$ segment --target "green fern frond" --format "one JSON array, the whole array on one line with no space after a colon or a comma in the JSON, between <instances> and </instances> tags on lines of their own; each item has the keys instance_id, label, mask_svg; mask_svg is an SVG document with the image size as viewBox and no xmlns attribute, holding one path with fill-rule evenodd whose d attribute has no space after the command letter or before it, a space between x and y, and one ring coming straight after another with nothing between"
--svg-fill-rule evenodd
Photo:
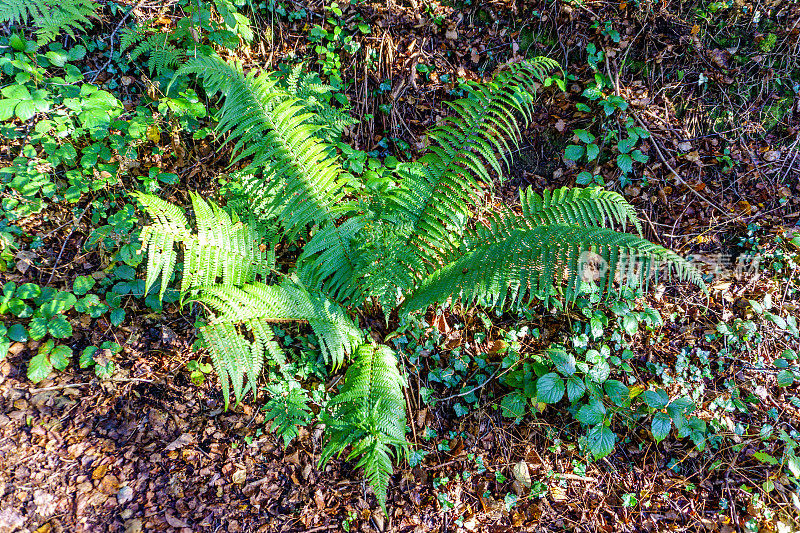
<instances>
[{"instance_id":1,"label":"green fern frond","mask_svg":"<svg viewBox=\"0 0 800 533\"><path fill-rule=\"evenodd\" d=\"M455 116L444 119L429 135L431 145L428 152L415 165L401 167L401 184L390 195L391 210L403 220L407 234L406 245L415 249L433 269L441 263L441 258L453 247L450 235L461 233L474 205L495 176L502 176L503 168L500 162L510 150L509 143L517 146L520 140L519 116L526 125L531 115L533 83L538 72L528 65L522 65L498 76L494 82L487 84L467 83L462 86L469 96L448 105L457 112Z\"/></svg>"},{"instance_id":2,"label":"green fern frond","mask_svg":"<svg viewBox=\"0 0 800 533\"><path fill-rule=\"evenodd\" d=\"M174 248L175 243L183 241L189 234L188 222L181 208L152 195L134 192L133 196L140 202L147 213L154 219L153 223L144 227L140 234L141 250L147 250L147 273L145 294L154 284L161 275L161 285L159 293L159 298L163 297L177 262L177 254Z\"/></svg>"},{"instance_id":3,"label":"green fern frond","mask_svg":"<svg viewBox=\"0 0 800 533\"><path fill-rule=\"evenodd\" d=\"M566 299L571 302L577 295L582 281L597 278L604 292L609 293L616 278L621 284L647 287L652 276L658 279L661 269L666 269L668 276L674 271L680 280L687 280L705 289L701 275L685 260L673 252L637 236L604 228L557 225L548 225L524 229L514 229L503 237L488 243L482 243L423 281L403 305L404 313L427 307L435 302L444 303L449 297L460 298L466 304L477 302L494 307L519 306L530 296L546 299L555 292L557 286L566 285Z\"/></svg>"},{"instance_id":4,"label":"green fern frond","mask_svg":"<svg viewBox=\"0 0 800 533\"><path fill-rule=\"evenodd\" d=\"M244 74L239 63L229 64L217 57L201 57L188 61L175 76L194 74L200 77L209 93L221 92L224 100L217 129L232 143L235 156L231 164L253 157L242 173L253 177L244 183L245 192L253 201L253 208L259 216L266 212L280 221L290 239L309 224L333 223L333 214L342 212L345 184L339 159L330 156L331 147L313 135L318 127L309 122L312 117L298 100L276 86L275 80L268 74ZM261 193L266 187L268 195Z\"/></svg>"},{"instance_id":5,"label":"green fern frond","mask_svg":"<svg viewBox=\"0 0 800 533\"><path fill-rule=\"evenodd\" d=\"M159 32L149 34L134 36L132 31L122 35L121 40L123 44L136 45L129 54L129 61L134 62L142 56L147 55L147 65L151 74L161 75L178 67L183 59L185 53L171 41L171 33Z\"/></svg>"},{"instance_id":6,"label":"green fern frond","mask_svg":"<svg viewBox=\"0 0 800 533\"><path fill-rule=\"evenodd\" d=\"M642 233L641 224L633 207L619 194L600 187L575 188L563 187L552 192L545 190L541 196L530 188L520 191L521 205L524 217L530 226L554 224L576 225L590 227L620 227L624 232L630 223L641 237Z\"/></svg>"},{"instance_id":7,"label":"green fern frond","mask_svg":"<svg viewBox=\"0 0 800 533\"><path fill-rule=\"evenodd\" d=\"M218 285L203 287L196 299L204 303L217 312L216 322L235 323L247 322L257 319L274 322L283 321L307 321L320 342L320 346L324 359L335 368L338 368L357 345L363 342L363 336L342 307L319 294L313 293L298 283L288 280L280 285L268 285L261 283L249 283L238 287L230 285Z\"/></svg>"},{"instance_id":8,"label":"green fern frond","mask_svg":"<svg viewBox=\"0 0 800 533\"><path fill-rule=\"evenodd\" d=\"M268 390L273 397L264 405L265 417L265 422L271 422L273 431L283 439L285 447L289 445L293 439L298 436L298 427L307 425L311 419L312 412L308 406L310 398L307 392L293 379L287 379L283 383L268 385Z\"/></svg>"},{"instance_id":9,"label":"green fern frond","mask_svg":"<svg viewBox=\"0 0 800 533\"><path fill-rule=\"evenodd\" d=\"M89 17L93 16L100 6L94 0L0 0L0 22L15 24L25 24L32 23L36 29L39 45L45 45L55 40L62 31L66 31L70 36L75 37L77 31L84 31L84 26L91 23Z\"/></svg>"},{"instance_id":10,"label":"green fern frond","mask_svg":"<svg viewBox=\"0 0 800 533\"><path fill-rule=\"evenodd\" d=\"M404 453L407 443L405 436L405 402L403 392L404 382L398 370L396 357L388 347L380 346L362 345L355 354L354 361L348 369L341 392L328 403L328 411L322 415L326 426L326 444L320 460L322 468L331 457L341 454L348 446L353 446L348 458L361 457L357 465L363 469L380 504L385 509L387 488L392 469L392 457Z\"/></svg>"},{"instance_id":11,"label":"green fern frond","mask_svg":"<svg viewBox=\"0 0 800 533\"><path fill-rule=\"evenodd\" d=\"M161 285L159 296L163 296L173 272L178 257L174 249L175 242L183 246L185 268L181 286L181 293L203 286L210 286L220 281L225 285L239 285L265 278L274 269L275 257L272 249L262 251L264 237L256 228L233 218L225 211L212 202L207 202L195 194L191 195L196 224L198 229L196 234L191 233L187 220L181 208L152 195L136 192L132 194L155 221L143 229L140 237L142 248L148 250L148 262L146 288L147 293L161 275Z\"/></svg>"}]
</instances>

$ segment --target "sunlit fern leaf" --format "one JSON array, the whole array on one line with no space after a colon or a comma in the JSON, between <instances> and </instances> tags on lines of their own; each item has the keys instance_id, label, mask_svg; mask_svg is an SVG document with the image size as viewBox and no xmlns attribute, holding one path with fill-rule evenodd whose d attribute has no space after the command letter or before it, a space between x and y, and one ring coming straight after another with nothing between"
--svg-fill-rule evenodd
<instances>
[{"instance_id":1,"label":"sunlit fern leaf","mask_svg":"<svg viewBox=\"0 0 800 533\"><path fill-rule=\"evenodd\" d=\"M207 202L195 194L191 195L197 228L196 235L191 232L186 218L181 208L151 195L137 192L132 195L138 199L148 214L155 220L141 232L142 247L148 251L148 264L146 288L148 292L161 274L160 298L162 296L172 275L177 259L174 244L179 243L183 246L184 264L184 274L181 284L181 294L201 286L212 285L220 281L224 284L243 284L266 278L274 266L274 252L263 244L263 234L253 227L232 218L228 213L212 202Z\"/></svg>"},{"instance_id":2,"label":"sunlit fern leaf","mask_svg":"<svg viewBox=\"0 0 800 533\"><path fill-rule=\"evenodd\" d=\"M147 250L148 259L145 293L148 293L160 276L161 280L161 286L159 292L159 298L163 297L177 262L177 254L174 247L176 241L180 242L187 237L189 233L188 222L181 208L152 195L134 192L133 196L141 203L147 213L154 219L152 224L146 226L141 230L140 239L142 246L142 250Z\"/></svg>"},{"instance_id":3,"label":"sunlit fern leaf","mask_svg":"<svg viewBox=\"0 0 800 533\"><path fill-rule=\"evenodd\" d=\"M281 321L307 321L312 328L320 343L320 348L326 361L335 368L339 367L356 346L363 341L363 336L342 307L319 294L315 294L296 282L288 280L279 285L267 285L263 283L249 283L238 287L230 285L215 285L202 288L197 299L217 312L217 322L238 323L258 319L276 322Z\"/></svg>"},{"instance_id":4,"label":"sunlit fern leaf","mask_svg":"<svg viewBox=\"0 0 800 533\"><path fill-rule=\"evenodd\" d=\"M524 217L530 226L550 224L562 224L592 227L618 227L624 231L629 224L634 226L638 234L642 235L641 224L633 207L619 194L599 187L575 188L563 187L552 192L545 190L541 196L531 188L520 190L521 205Z\"/></svg>"},{"instance_id":5,"label":"sunlit fern leaf","mask_svg":"<svg viewBox=\"0 0 800 533\"><path fill-rule=\"evenodd\" d=\"M404 303L403 310L409 312L427 307L435 302L444 303L449 297L460 298L465 305L477 302L497 308L520 306L527 298L534 296L543 300L555 293L557 287L564 286L566 298L569 302L577 295L584 278L597 278L603 291L610 293L615 279L624 285L645 287L665 269L668 276L674 271L679 279L690 281L705 289L701 276L689 263L673 252L637 236L604 228L557 225L536 226L530 229L514 229L501 238L484 240L461 257L425 279ZM600 263L597 269L593 267L592 262Z\"/></svg>"},{"instance_id":6,"label":"sunlit fern leaf","mask_svg":"<svg viewBox=\"0 0 800 533\"><path fill-rule=\"evenodd\" d=\"M469 217L471 210L494 177L502 177L503 167L497 155L509 153L509 144L518 145L520 138L520 119L526 125L531 116L533 83L537 78L538 70L523 63L486 84L468 83L462 85L468 96L449 104L456 112L455 116L446 118L429 133L430 149L415 165L401 167L400 172L402 179L399 187L390 193L391 209L405 220L408 230L405 246L415 249L433 270L452 247L450 237L463 231L463 222Z\"/></svg>"},{"instance_id":7,"label":"sunlit fern leaf","mask_svg":"<svg viewBox=\"0 0 800 533\"><path fill-rule=\"evenodd\" d=\"M0 0L0 22L15 24L32 24L36 29L39 45L45 45L55 40L62 31L75 38L77 31L83 31L91 22L89 17L93 16L99 7L98 3L92 0Z\"/></svg>"},{"instance_id":8,"label":"sunlit fern leaf","mask_svg":"<svg viewBox=\"0 0 800 533\"><path fill-rule=\"evenodd\" d=\"M289 445L293 439L298 436L298 427L307 425L311 419L312 413L308 405L310 398L308 393L293 379L287 379L283 382L271 384L267 387L272 397L264 406L265 416L265 421L270 423L274 432L283 439L285 447Z\"/></svg>"},{"instance_id":9,"label":"sunlit fern leaf","mask_svg":"<svg viewBox=\"0 0 800 533\"><path fill-rule=\"evenodd\" d=\"M313 134L320 127L310 122L313 115L306 110L301 101L276 86L276 81L267 73L244 73L239 63L229 64L217 57L201 57L190 60L178 70L177 75L195 74L200 77L209 93L220 92L224 98L217 130L227 137L226 142L233 143L234 163L246 159L251 159L243 174L251 176L243 186L254 207L279 220L290 239L309 224L333 223L333 213L342 213L345 183L342 177L342 169L338 158L329 156L332 148ZM262 195L262 189L267 189L268 195Z\"/></svg>"},{"instance_id":10,"label":"sunlit fern leaf","mask_svg":"<svg viewBox=\"0 0 800 533\"><path fill-rule=\"evenodd\" d=\"M233 324L225 322L220 323L212 322L207 325L199 328L199 334L203 342L208 346L213 365L220 379L226 410L229 405L230 389L231 383L233 386L236 405L242 400L245 392L244 386L245 372L247 361L251 361L259 354L254 354L252 344L239 334Z\"/></svg>"},{"instance_id":11,"label":"sunlit fern leaf","mask_svg":"<svg viewBox=\"0 0 800 533\"><path fill-rule=\"evenodd\" d=\"M398 370L396 356L387 346L362 345L355 354L354 361L348 369L340 393L328 402L328 411L322 416L326 426L326 444L320 460L322 468L332 456L340 455L347 447L353 445L348 458L360 457L358 466L363 468L381 506L385 509L387 488L392 469L392 457L404 452L406 448L405 431L405 402L403 392L404 382Z\"/></svg>"}]
</instances>

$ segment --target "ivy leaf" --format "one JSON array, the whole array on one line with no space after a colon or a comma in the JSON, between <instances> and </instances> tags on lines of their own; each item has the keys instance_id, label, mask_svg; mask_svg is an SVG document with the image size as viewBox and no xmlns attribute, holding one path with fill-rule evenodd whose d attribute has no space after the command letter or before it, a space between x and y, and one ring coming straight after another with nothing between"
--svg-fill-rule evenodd
<instances>
[{"instance_id":1,"label":"ivy leaf","mask_svg":"<svg viewBox=\"0 0 800 533\"><path fill-rule=\"evenodd\" d=\"M558 374L551 372L539 378L537 382L537 397L538 401L548 404L555 404L563 398L565 391L565 385L562 379Z\"/></svg>"},{"instance_id":2,"label":"ivy leaf","mask_svg":"<svg viewBox=\"0 0 800 533\"><path fill-rule=\"evenodd\" d=\"M31 358L29 362L27 373L28 378L35 383L42 381L49 375L53 368L48 357L48 352L40 350L38 354Z\"/></svg>"},{"instance_id":3,"label":"ivy leaf","mask_svg":"<svg viewBox=\"0 0 800 533\"><path fill-rule=\"evenodd\" d=\"M599 459L610 454L614 447L616 439L616 434L609 428L603 424L599 424L591 429L587 436L587 440L588 446L595 459Z\"/></svg>"},{"instance_id":4,"label":"ivy leaf","mask_svg":"<svg viewBox=\"0 0 800 533\"><path fill-rule=\"evenodd\" d=\"M585 149L583 146L577 145L568 145L565 150L565 158L568 160L577 161L584 155Z\"/></svg>"},{"instance_id":5,"label":"ivy leaf","mask_svg":"<svg viewBox=\"0 0 800 533\"><path fill-rule=\"evenodd\" d=\"M588 425L592 425L601 424L604 420L606 412L606 409L602 402L596 399L592 399L591 401L580 408L576 417L579 422Z\"/></svg>"},{"instance_id":6,"label":"ivy leaf","mask_svg":"<svg viewBox=\"0 0 800 533\"><path fill-rule=\"evenodd\" d=\"M657 443L659 443L669 435L672 425L672 420L665 412L657 412L652 419L651 428L653 436Z\"/></svg>"}]
</instances>

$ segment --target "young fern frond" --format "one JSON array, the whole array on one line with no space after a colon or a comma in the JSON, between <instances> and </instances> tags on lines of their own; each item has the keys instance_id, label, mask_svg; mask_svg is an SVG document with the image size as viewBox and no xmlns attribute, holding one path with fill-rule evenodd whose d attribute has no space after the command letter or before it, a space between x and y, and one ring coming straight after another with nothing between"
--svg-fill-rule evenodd
<instances>
[{"instance_id":1,"label":"young fern frond","mask_svg":"<svg viewBox=\"0 0 800 533\"><path fill-rule=\"evenodd\" d=\"M177 68L186 53L171 42L171 33L160 32L144 34L135 28L124 33L121 37L121 46L123 50L135 44L129 55L129 61L134 62L142 56L146 54L148 68L151 74L161 75L168 71Z\"/></svg>"},{"instance_id":2,"label":"young fern frond","mask_svg":"<svg viewBox=\"0 0 800 533\"><path fill-rule=\"evenodd\" d=\"M75 37L76 32L83 31L85 26L91 23L89 17L93 16L99 7L98 3L92 0L0 0L0 22L7 22L13 24L26 24L32 22L36 29L39 46L47 44L55 40L62 31L66 31L70 36Z\"/></svg>"},{"instance_id":3,"label":"young fern frond","mask_svg":"<svg viewBox=\"0 0 800 533\"><path fill-rule=\"evenodd\" d=\"M307 425L311 421L312 413L308 405L310 400L309 395L294 379L285 378L285 383L270 384L267 388L273 397L264 405L265 417L265 422L270 422L275 433L283 439L284 445L288 446L291 441L298 436L298 427Z\"/></svg>"},{"instance_id":4,"label":"young fern frond","mask_svg":"<svg viewBox=\"0 0 800 533\"><path fill-rule=\"evenodd\" d=\"M396 356L387 346L362 345L355 354L354 361L348 369L340 393L328 402L328 412L322 416L326 426L326 442L320 461L322 468L331 457L340 455L347 447L353 445L349 458L361 457L357 466L363 468L381 506L385 509L388 482L392 472L392 457L404 453L407 445L405 437L405 402L403 393L404 381L398 370Z\"/></svg>"}]
</instances>

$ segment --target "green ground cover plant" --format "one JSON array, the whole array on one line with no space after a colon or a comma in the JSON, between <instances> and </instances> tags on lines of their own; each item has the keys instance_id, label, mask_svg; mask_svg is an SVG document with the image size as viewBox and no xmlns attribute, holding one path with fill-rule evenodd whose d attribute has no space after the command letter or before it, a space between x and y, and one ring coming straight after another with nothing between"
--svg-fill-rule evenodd
<instances>
[{"instance_id":1,"label":"green ground cover plant","mask_svg":"<svg viewBox=\"0 0 800 533\"><path fill-rule=\"evenodd\" d=\"M520 192L521 209L487 213L488 223L476 223L474 217L493 174L501 176L507 161L497 157L519 143L520 122L530 119L534 81L543 81L555 65L546 58L518 65L486 84L462 83L466 96L450 104L455 113L429 132L430 149L416 162L397 164L392 172L371 172L362 181L346 175L331 146L321 138L328 125L300 99L280 87L269 73L243 72L240 67L211 56L190 60L176 75L197 75L209 95L219 93L223 99L217 129L233 147L238 187L223 206L192 195L195 231L181 208L146 193L134 195L154 221L141 231L142 248L147 252L147 289L156 284L163 295L179 265L178 247L182 252L181 298L204 305L208 322L200 328L227 397L231 386L237 404L248 390L257 391L257 380L265 363L281 369L287 358L274 339L273 322L306 320L317 336L323 359L335 370L351 359L341 391L328 404L321 417L326 426L326 445L321 462L350 449L349 457L358 459L383 506L393 460L406 450L403 380L395 353L387 346L369 342L351 313L359 307L382 316L387 324L437 304L516 309L533 298L546 302L562 297L567 304L574 301L583 287L585 254L594 254L609 264L597 277L601 293L612 293L616 274L623 286L646 287L663 266L703 287L699 274L679 256L634 234L617 231L629 227L641 231L634 211L620 195L596 188L559 190L541 195L529 189ZM309 420L302 389L291 386L288 392L272 398L270 412L279 430L290 431ZM526 381L540 401L555 403L565 394L563 378L551 372ZM603 422L603 413L582 417L596 427L588 435L603 444L589 446L598 456L608 453L613 443ZM573 381L584 391L594 382L577 380L559 359L558 366L570 384L570 400L579 399ZM274 253L277 243L298 245L299 255L287 265ZM613 395L618 405L625 405L620 385Z\"/></svg>"}]
</instances>

